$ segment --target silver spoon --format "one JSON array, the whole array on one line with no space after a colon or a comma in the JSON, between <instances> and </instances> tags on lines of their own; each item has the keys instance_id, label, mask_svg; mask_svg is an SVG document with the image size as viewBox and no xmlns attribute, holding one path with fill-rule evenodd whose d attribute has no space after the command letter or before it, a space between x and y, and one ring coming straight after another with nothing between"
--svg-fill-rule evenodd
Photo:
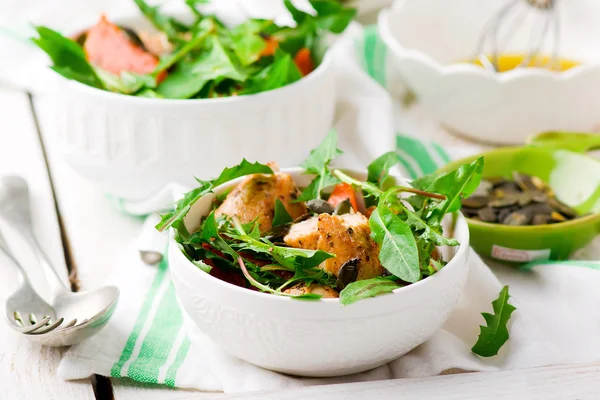
<instances>
[{"instance_id":1,"label":"silver spoon","mask_svg":"<svg viewBox=\"0 0 600 400\"><path fill-rule=\"evenodd\" d=\"M51 306L37 295L31 286L24 271L3 241L0 241L0 250L12 264L16 266L21 276L21 286L6 302L6 318L10 326L17 331L23 333L30 339L43 345L56 347L76 344L94 335L105 326L117 305L119 294L119 289L111 285L91 292L82 292L74 293L67 289L41 249L33 233L29 203L29 192L25 179L15 176L0 178L0 228L7 233L18 236L23 242L28 243L32 251L37 257L47 280L51 295ZM62 326L65 320L71 321Z\"/></svg>"}]
</instances>

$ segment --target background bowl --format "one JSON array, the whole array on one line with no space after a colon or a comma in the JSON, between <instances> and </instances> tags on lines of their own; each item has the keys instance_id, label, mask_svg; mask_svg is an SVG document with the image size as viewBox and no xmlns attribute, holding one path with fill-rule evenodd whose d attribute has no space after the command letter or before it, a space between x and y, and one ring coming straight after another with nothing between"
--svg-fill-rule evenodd
<instances>
[{"instance_id":1,"label":"background bowl","mask_svg":"<svg viewBox=\"0 0 600 400\"><path fill-rule=\"evenodd\" d=\"M335 106L335 90L332 59L326 54L322 62L311 74L292 84L275 90L247 96L211 99L177 100L140 98L103 91L57 76L59 99L56 109L58 123L58 143L63 156L73 168L104 191L128 200L143 200L159 191L169 183L174 182L189 186L195 183L193 176L215 177L225 166L236 164L241 158L272 160L283 166L298 165L322 140L332 126ZM151 29L150 24L140 15L130 18L113 19L123 25Z\"/></svg>"},{"instance_id":2,"label":"background bowl","mask_svg":"<svg viewBox=\"0 0 600 400\"><path fill-rule=\"evenodd\" d=\"M461 243L458 249L443 249L446 259L452 259L442 270L431 277L406 287L395 290L393 294L363 300L342 308L338 299L324 299L317 301L302 301L256 292L229 284L201 271L187 259L176 242L171 238L168 252L170 269L178 298L184 309L195 324L194 329L199 329L229 353L258 366L285 373L306 376L335 376L359 372L380 366L404 354L425 341L441 328L460 297L468 272L469 235L465 219L460 215L455 224L455 236ZM207 195L193 206L185 221L186 228L191 231L198 228L200 217L208 213L214 195ZM310 182L312 176L303 174L302 168L287 169L299 185L304 186ZM238 183L239 179L216 188L215 193L221 193ZM366 179L365 173L351 173L357 178Z\"/></svg>"},{"instance_id":3,"label":"background bowl","mask_svg":"<svg viewBox=\"0 0 600 400\"><path fill-rule=\"evenodd\" d=\"M391 73L399 74L416 94L420 102L449 130L483 142L503 144L522 144L528 135L550 130L592 131L600 122L600 116L596 111L600 106L600 91L588 89L600 85L600 40L600 25L594 20L600 13L600 2L590 1L557 2L560 19L560 55L584 63L561 74L538 68L522 68L503 73L495 73L471 64L457 62L474 59L477 45L485 24L494 13L507 2L503 0L415 0L397 1L394 8L381 11L379 18L379 32L389 51ZM528 47L531 31L535 34L541 29L541 25L531 26L537 19L531 18L524 19L506 49L513 53L523 53ZM527 15L526 4L523 0L523 14Z\"/></svg>"},{"instance_id":4,"label":"background bowl","mask_svg":"<svg viewBox=\"0 0 600 400\"><path fill-rule=\"evenodd\" d=\"M565 150L552 150L534 147L520 147L495 150L453 162L446 166L441 170L449 171L480 156L484 157L483 177L503 176L510 179L513 170L540 177L552 187L558 199L587 215L571 221L555 224L532 226L508 226L467 219L471 235L471 245L476 252L482 256L510 262L524 262L549 259L556 260L566 259L575 251L589 244L600 232L600 162L588 156Z\"/></svg>"}]
</instances>

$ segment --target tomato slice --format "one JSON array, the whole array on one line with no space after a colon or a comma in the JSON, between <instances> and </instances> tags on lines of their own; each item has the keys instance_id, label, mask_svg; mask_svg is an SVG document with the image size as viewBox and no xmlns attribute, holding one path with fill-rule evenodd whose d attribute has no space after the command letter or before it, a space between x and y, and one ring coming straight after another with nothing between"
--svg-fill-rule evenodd
<instances>
[{"instance_id":1,"label":"tomato slice","mask_svg":"<svg viewBox=\"0 0 600 400\"><path fill-rule=\"evenodd\" d=\"M116 25L108 21L103 15L95 26L88 30L84 48L87 58L92 64L118 76L123 71L141 74L147 74L153 72L159 61L157 57L131 42L125 33ZM159 82L166 77L166 72L160 74L157 78Z\"/></svg>"},{"instance_id":2,"label":"tomato slice","mask_svg":"<svg viewBox=\"0 0 600 400\"><path fill-rule=\"evenodd\" d=\"M274 38L273 37L269 37L265 39L266 45L266 46L262 51L260 54L261 57L273 56L274 55L276 50L279 46L279 45L278 41Z\"/></svg>"},{"instance_id":3,"label":"tomato slice","mask_svg":"<svg viewBox=\"0 0 600 400\"><path fill-rule=\"evenodd\" d=\"M303 48L299 50L293 60L304 77L309 74L315 69L314 64L309 48Z\"/></svg>"},{"instance_id":4,"label":"tomato slice","mask_svg":"<svg viewBox=\"0 0 600 400\"><path fill-rule=\"evenodd\" d=\"M334 207L335 207L339 204L345 200L349 200L354 210L358 212L359 210L359 205L357 199L356 194L353 188L350 184L346 183L340 183L335 186L328 200L329 203Z\"/></svg>"}]
</instances>

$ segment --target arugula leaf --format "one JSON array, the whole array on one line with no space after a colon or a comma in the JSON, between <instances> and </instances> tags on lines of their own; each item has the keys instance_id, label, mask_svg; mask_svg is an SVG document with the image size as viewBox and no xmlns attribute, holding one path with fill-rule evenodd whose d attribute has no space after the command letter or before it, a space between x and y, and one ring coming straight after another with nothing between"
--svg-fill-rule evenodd
<instances>
[{"instance_id":1,"label":"arugula leaf","mask_svg":"<svg viewBox=\"0 0 600 400\"><path fill-rule=\"evenodd\" d=\"M179 40L179 33L189 29L185 25L173 18L163 15L159 11L160 6L150 6L143 0L133 0L143 15L160 31L165 33L169 39L177 41Z\"/></svg>"},{"instance_id":2,"label":"arugula leaf","mask_svg":"<svg viewBox=\"0 0 600 400\"><path fill-rule=\"evenodd\" d=\"M316 267L328 258L336 257L334 255L320 250L310 250L280 246L275 246L264 238L258 239L252 237L246 233L242 225L234 217L234 230L227 230L227 236L242 243L235 245L242 250L250 250L259 253L270 255L277 263L294 271L301 270L305 270Z\"/></svg>"},{"instance_id":3,"label":"arugula leaf","mask_svg":"<svg viewBox=\"0 0 600 400\"><path fill-rule=\"evenodd\" d=\"M304 190L297 200L304 201L321 198L321 191L325 188L339 182L337 178L332 175L328 168L331 161L337 156L342 154L342 151L337 148L337 132L332 129L320 145L312 151L309 156L301 166L309 173L317 174L315 179Z\"/></svg>"},{"instance_id":4,"label":"arugula leaf","mask_svg":"<svg viewBox=\"0 0 600 400\"><path fill-rule=\"evenodd\" d=\"M321 29L338 34L343 32L353 19L356 16L357 10L352 8L348 8L339 2L324 0L309 0L312 7L316 10L317 14L315 21L316 25Z\"/></svg>"},{"instance_id":5,"label":"arugula leaf","mask_svg":"<svg viewBox=\"0 0 600 400\"><path fill-rule=\"evenodd\" d=\"M459 210L461 206L461 198L466 198L476 190L479 185L484 164L483 156L470 163L463 165L455 170L440 176L433 174L427 175L411 182L412 186L418 189L443 194L448 198L433 212L439 221L447 213Z\"/></svg>"},{"instance_id":6,"label":"arugula leaf","mask_svg":"<svg viewBox=\"0 0 600 400\"><path fill-rule=\"evenodd\" d=\"M490 357L496 355L500 349L509 338L509 334L507 324L511 315L517 308L508 303L509 295L508 291L509 287L505 285L500 293L498 298L492 302L494 314L482 313L487 325L488 326L480 326L480 334L476 343L471 350L476 354L483 357Z\"/></svg>"},{"instance_id":7,"label":"arugula leaf","mask_svg":"<svg viewBox=\"0 0 600 400\"><path fill-rule=\"evenodd\" d=\"M296 8L291 0L284 0L284 4L286 8L290 13L295 22L299 25L303 23L308 18L312 16Z\"/></svg>"},{"instance_id":8,"label":"arugula leaf","mask_svg":"<svg viewBox=\"0 0 600 400\"><path fill-rule=\"evenodd\" d=\"M203 225L200 233L200 237L206 242L218 250L232 257L235 262L239 256L236 251L232 249L228 243L220 236L213 210L206 219Z\"/></svg>"},{"instance_id":9,"label":"arugula leaf","mask_svg":"<svg viewBox=\"0 0 600 400\"><path fill-rule=\"evenodd\" d=\"M246 80L247 76L244 72L237 68L225 49L217 36L211 35L207 39L210 50L202 53L198 58L190 61L182 61L173 72L169 74L165 80L158 86L157 93L166 98L190 98L201 90L208 81L217 80L230 79L242 82Z\"/></svg>"},{"instance_id":10,"label":"arugula leaf","mask_svg":"<svg viewBox=\"0 0 600 400\"><path fill-rule=\"evenodd\" d=\"M124 94L132 94L137 92L144 88L148 88L152 89L156 87L156 82L155 78L149 75L145 75L137 74L125 71L118 76L113 74L98 67L93 68L102 81L107 90Z\"/></svg>"},{"instance_id":11,"label":"arugula leaf","mask_svg":"<svg viewBox=\"0 0 600 400\"><path fill-rule=\"evenodd\" d=\"M261 33L268 29L274 22L270 20L251 19L235 27L231 32L232 47L243 66L247 66L257 61L260 57L262 52L266 47L266 41L261 37Z\"/></svg>"},{"instance_id":12,"label":"arugula leaf","mask_svg":"<svg viewBox=\"0 0 600 400\"><path fill-rule=\"evenodd\" d=\"M290 55L279 50L276 51L273 63L266 67L259 73L251 79L243 93L246 94L252 94L275 89L285 86L301 79L302 77L301 73Z\"/></svg>"},{"instance_id":13,"label":"arugula leaf","mask_svg":"<svg viewBox=\"0 0 600 400\"><path fill-rule=\"evenodd\" d=\"M273 172L269 166L258 163L251 163L244 159L236 166L224 169L217 179L210 181L204 181L198 180L200 186L185 194L183 198L177 203L174 210L163 215L160 222L156 226L157 230L162 231L172 226L177 221L182 221L185 216L193 205L203 196L210 192L213 188L227 182L242 176L258 173L263 174L272 174Z\"/></svg>"},{"instance_id":14,"label":"arugula leaf","mask_svg":"<svg viewBox=\"0 0 600 400\"><path fill-rule=\"evenodd\" d=\"M410 210L399 203L403 209L403 211L407 218L405 222L412 228L416 236L421 238L438 246L456 246L460 244L456 239L444 237L441 233L441 224L433 222L427 223L416 213Z\"/></svg>"},{"instance_id":15,"label":"arugula leaf","mask_svg":"<svg viewBox=\"0 0 600 400\"><path fill-rule=\"evenodd\" d=\"M283 204L279 198L277 198L275 203L275 207L274 216L272 223L273 228L285 225L294 221Z\"/></svg>"},{"instance_id":16,"label":"arugula leaf","mask_svg":"<svg viewBox=\"0 0 600 400\"><path fill-rule=\"evenodd\" d=\"M383 266L391 273L404 281L413 283L420 279L420 269L419 256L416 241L411 229L399 216L395 214L386 206L380 204L371 215L369 221L369 225L371 229L371 236L380 247L379 258Z\"/></svg>"},{"instance_id":17,"label":"arugula leaf","mask_svg":"<svg viewBox=\"0 0 600 400\"><path fill-rule=\"evenodd\" d=\"M36 29L40 38L32 38L32 41L48 54L54 64L51 68L56 72L68 79L75 80L84 84L101 89L105 88L103 83L97 75L94 69L87 60L83 49L74 41L49 28L42 26L37 26Z\"/></svg>"},{"instance_id":18,"label":"arugula leaf","mask_svg":"<svg viewBox=\"0 0 600 400\"><path fill-rule=\"evenodd\" d=\"M384 154L380 156L372 162L371 162L367 168L368 172L368 181L377 185L381 188L385 182L389 175L389 169L399 163L398 155L393 151Z\"/></svg>"},{"instance_id":19,"label":"arugula leaf","mask_svg":"<svg viewBox=\"0 0 600 400\"><path fill-rule=\"evenodd\" d=\"M369 297L374 297L383 294L390 293L401 286L395 282L387 278L381 277L376 277L370 279L357 281L349 284L340 292L340 302L342 306L348 305Z\"/></svg>"}]
</instances>

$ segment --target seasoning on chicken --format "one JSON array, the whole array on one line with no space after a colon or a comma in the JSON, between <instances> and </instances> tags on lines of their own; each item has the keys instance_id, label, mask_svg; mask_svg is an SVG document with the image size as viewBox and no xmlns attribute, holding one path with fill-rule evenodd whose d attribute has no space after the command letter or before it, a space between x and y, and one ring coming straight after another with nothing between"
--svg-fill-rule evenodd
<instances>
[{"instance_id":1,"label":"seasoning on chicken","mask_svg":"<svg viewBox=\"0 0 600 400\"><path fill-rule=\"evenodd\" d=\"M295 219L307 213L306 205L294 202L300 193L292 178L289 174L279 172L271 175L259 174L249 175L230 192L224 201L217 209L215 214L218 218L220 215L235 216L243 223L248 223L258 217L259 228L262 233L267 232L272 228L276 199L280 200L292 218Z\"/></svg>"},{"instance_id":2,"label":"seasoning on chicken","mask_svg":"<svg viewBox=\"0 0 600 400\"><path fill-rule=\"evenodd\" d=\"M383 274L384 270L378 258L379 250L378 246L370 237L370 230L367 218L359 213L339 215L320 214L305 221L292 225L288 233L284 238L284 242L291 247L316 250L322 250L336 255L336 257L328 259L319 266L336 277L340 268L343 264L352 259L358 259L358 273L357 280L369 279Z\"/></svg>"},{"instance_id":3,"label":"seasoning on chicken","mask_svg":"<svg viewBox=\"0 0 600 400\"><path fill-rule=\"evenodd\" d=\"M306 294L315 294L320 295L324 298L338 298L339 294L336 290L330 287L316 284L312 284L308 286L304 283L300 283L284 291L284 293L293 295L298 296Z\"/></svg>"}]
</instances>

